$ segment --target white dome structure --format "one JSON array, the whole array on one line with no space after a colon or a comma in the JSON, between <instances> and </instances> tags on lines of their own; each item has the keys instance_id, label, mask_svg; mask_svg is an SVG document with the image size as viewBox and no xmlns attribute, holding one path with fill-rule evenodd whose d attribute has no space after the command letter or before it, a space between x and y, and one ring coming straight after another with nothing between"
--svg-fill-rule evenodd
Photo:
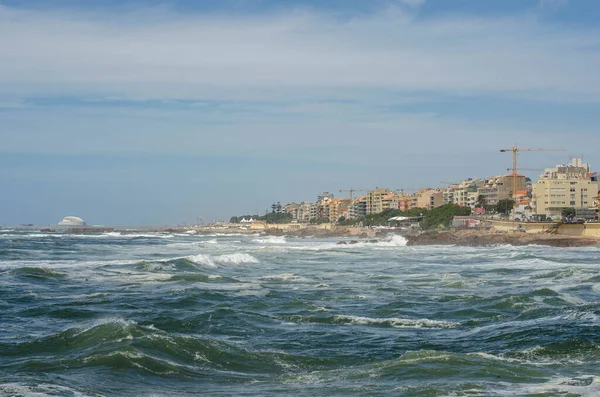
<instances>
[{"instance_id":1,"label":"white dome structure","mask_svg":"<svg viewBox=\"0 0 600 397\"><path fill-rule=\"evenodd\" d=\"M85 222L81 218L74 216L68 216L64 218L63 219L63 220L58 223L58 225L63 226L84 226Z\"/></svg>"}]
</instances>

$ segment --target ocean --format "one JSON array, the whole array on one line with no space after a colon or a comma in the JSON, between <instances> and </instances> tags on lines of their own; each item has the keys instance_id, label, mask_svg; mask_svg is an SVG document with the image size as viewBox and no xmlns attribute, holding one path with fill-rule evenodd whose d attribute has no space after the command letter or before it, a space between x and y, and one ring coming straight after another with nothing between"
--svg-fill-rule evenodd
<instances>
[{"instance_id":1,"label":"ocean","mask_svg":"<svg viewBox=\"0 0 600 397\"><path fill-rule=\"evenodd\" d=\"M1 230L0 235L0 396L15 396L415 396L600 396L600 248L567 248L494 246L488 247L425 246L409 247L401 236L392 236L373 242L339 245L339 239L295 238L216 234L210 235L158 233L77 235Z\"/></svg>"}]
</instances>

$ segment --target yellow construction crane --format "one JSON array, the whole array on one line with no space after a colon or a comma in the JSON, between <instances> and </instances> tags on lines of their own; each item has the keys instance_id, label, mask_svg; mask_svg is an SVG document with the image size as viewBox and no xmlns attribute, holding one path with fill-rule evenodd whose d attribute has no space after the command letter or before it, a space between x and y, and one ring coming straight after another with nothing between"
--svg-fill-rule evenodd
<instances>
[{"instance_id":1,"label":"yellow construction crane","mask_svg":"<svg viewBox=\"0 0 600 397\"><path fill-rule=\"evenodd\" d=\"M345 192L349 192L351 202L353 199L353 193L356 192L364 192L367 190L363 190L351 188L350 189L344 190L339 190L340 193Z\"/></svg>"},{"instance_id":2,"label":"yellow construction crane","mask_svg":"<svg viewBox=\"0 0 600 397\"><path fill-rule=\"evenodd\" d=\"M513 198L516 194L517 180L517 172L519 168L517 166L517 156L519 152L528 151L526 152L535 151L566 151L566 149L560 148L555 148L551 149L545 148L520 148L516 143L512 148L508 148L500 149L500 152L513 152L513 165L512 169L513 173Z\"/></svg>"}]
</instances>

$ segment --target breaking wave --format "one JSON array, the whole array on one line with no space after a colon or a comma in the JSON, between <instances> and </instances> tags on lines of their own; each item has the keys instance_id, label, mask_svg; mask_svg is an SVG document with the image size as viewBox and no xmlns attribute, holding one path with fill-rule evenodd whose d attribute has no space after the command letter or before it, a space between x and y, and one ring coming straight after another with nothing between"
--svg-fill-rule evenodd
<instances>
[{"instance_id":1,"label":"breaking wave","mask_svg":"<svg viewBox=\"0 0 600 397\"><path fill-rule=\"evenodd\" d=\"M187 258L195 263L207 266L213 268L217 267L218 264L233 264L237 265L244 264L250 264L259 263L258 259L249 254L245 253L234 253L232 254L227 254L215 256L210 255L206 254L200 254L187 257Z\"/></svg>"}]
</instances>

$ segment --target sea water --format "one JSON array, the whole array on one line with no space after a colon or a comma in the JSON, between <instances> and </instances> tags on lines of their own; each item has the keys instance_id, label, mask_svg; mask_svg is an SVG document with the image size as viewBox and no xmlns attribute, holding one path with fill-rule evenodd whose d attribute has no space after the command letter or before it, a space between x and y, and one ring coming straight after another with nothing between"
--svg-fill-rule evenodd
<instances>
[{"instance_id":1,"label":"sea water","mask_svg":"<svg viewBox=\"0 0 600 397\"><path fill-rule=\"evenodd\" d=\"M395 235L373 242L337 245L338 239L292 238L237 235L206 235L158 233L78 235L5 231L0 233L0 395L121 396L171 395L260 396L268 395L311 396L487 396L540 395L553 396L600 395L600 249L496 246L475 248L448 246L407 247L404 238Z\"/></svg>"}]
</instances>

